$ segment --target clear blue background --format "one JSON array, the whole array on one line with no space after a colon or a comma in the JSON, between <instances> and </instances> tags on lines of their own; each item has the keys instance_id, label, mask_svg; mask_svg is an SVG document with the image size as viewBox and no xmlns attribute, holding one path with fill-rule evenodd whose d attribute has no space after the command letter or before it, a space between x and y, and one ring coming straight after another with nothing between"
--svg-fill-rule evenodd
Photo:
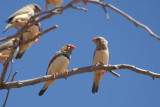
<instances>
[{"instance_id":1,"label":"clear blue background","mask_svg":"<svg viewBox=\"0 0 160 107\"><path fill-rule=\"evenodd\" d=\"M44 76L51 58L57 50L58 50L63 46L69 43L74 45L77 47L73 52L70 64L68 69L88 66L92 65L92 61L95 45L91 40L97 36L104 36L109 42L110 59L109 63L113 65L116 64L129 64L158 73L160 73L160 41L150 36L146 30L136 26L121 15L112 10L107 8L110 16L109 22L106 18L105 14L101 7L94 4L89 3L87 7L88 12L84 12L79 10L69 9L65 11L60 15L56 15L48 20L41 22L43 30L54 25L59 25L59 28L49 32L41 37L38 44L34 44L23 56L22 60L15 60L14 68L13 72L18 71L18 73L15 78L15 81L29 79ZM58 80L50 86L42 97L39 97L38 94L44 83L40 83L33 86L29 86L20 88L13 89L12 88L7 102L6 107L78 107L160 107L160 80L158 79L153 80L149 76L138 74L129 70L116 70L121 76L118 78L109 73L105 74L99 86L99 93L95 95L91 93L93 82L93 73L87 73L69 77L67 80L63 79ZM104 2L111 4L115 6L150 28L154 32L160 36L160 0L119 0L118 4L115 0L104 0ZM43 11L45 11L45 0L3 0L0 4L0 32L2 32L6 25L5 20L13 13L22 7L28 4L33 3L39 4ZM0 90L0 106L3 105L7 90ZM4 34L0 33L1 38L17 33L15 29L10 29ZM64 5L65 5L72 0L65 0ZM3 67L1 64L0 68L2 73ZM82 6L85 7L81 2L78 6ZM50 10L54 6L49 6Z\"/></svg>"}]
</instances>

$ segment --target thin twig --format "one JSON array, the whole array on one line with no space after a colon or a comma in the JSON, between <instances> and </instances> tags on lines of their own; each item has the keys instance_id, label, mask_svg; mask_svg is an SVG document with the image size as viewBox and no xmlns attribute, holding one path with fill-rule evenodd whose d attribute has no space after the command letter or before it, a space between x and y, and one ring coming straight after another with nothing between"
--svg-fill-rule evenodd
<instances>
[{"instance_id":1,"label":"thin twig","mask_svg":"<svg viewBox=\"0 0 160 107\"><path fill-rule=\"evenodd\" d=\"M107 20L109 20L109 15L105 7L106 6L102 6L103 9L106 15Z\"/></svg>"},{"instance_id":2,"label":"thin twig","mask_svg":"<svg viewBox=\"0 0 160 107\"><path fill-rule=\"evenodd\" d=\"M141 69L136 67L132 65L125 64L122 64L118 65L112 65L106 66L108 65L102 65L94 66L94 65L81 68L75 68L73 69L68 71L68 73L66 72L60 73L56 75L55 74L55 78L51 75L44 76L32 79L25 80L12 82L3 83L3 84L0 88L0 90L3 89L15 88L19 88L22 87L36 84L46 81L55 79L59 79L68 77L74 75L83 73L90 72L97 70L103 69L104 70L110 71L113 70L124 69L128 69L135 72L142 74L147 75L151 77L158 78L160 78L160 74L156 73L146 70Z\"/></svg>"},{"instance_id":3,"label":"thin twig","mask_svg":"<svg viewBox=\"0 0 160 107\"><path fill-rule=\"evenodd\" d=\"M3 107L5 107L7 101L10 91L10 89L8 89L7 95L5 101L3 105ZM11 82L13 82L14 78L17 73L17 70L13 75Z\"/></svg>"},{"instance_id":4,"label":"thin twig","mask_svg":"<svg viewBox=\"0 0 160 107\"><path fill-rule=\"evenodd\" d=\"M119 76L121 75L111 70L109 70L110 73L117 77L121 77Z\"/></svg>"},{"instance_id":5,"label":"thin twig","mask_svg":"<svg viewBox=\"0 0 160 107\"><path fill-rule=\"evenodd\" d=\"M9 75L6 81L7 83L11 75L13 68L13 62L11 65L11 70Z\"/></svg>"},{"instance_id":6,"label":"thin twig","mask_svg":"<svg viewBox=\"0 0 160 107\"><path fill-rule=\"evenodd\" d=\"M76 7L72 5L71 4L71 8L73 8L78 10L82 10L86 12L88 11L88 9L80 7Z\"/></svg>"}]
</instances>

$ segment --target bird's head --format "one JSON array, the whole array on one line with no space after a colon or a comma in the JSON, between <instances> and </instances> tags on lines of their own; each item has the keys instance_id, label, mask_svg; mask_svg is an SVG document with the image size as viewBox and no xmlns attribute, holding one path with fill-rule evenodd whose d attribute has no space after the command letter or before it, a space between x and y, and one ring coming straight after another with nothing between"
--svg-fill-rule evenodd
<instances>
[{"instance_id":1,"label":"bird's head","mask_svg":"<svg viewBox=\"0 0 160 107\"><path fill-rule=\"evenodd\" d=\"M107 46L108 44L108 42L105 38L101 37L95 37L95 39L94 37L92 41L98 46Z\"/></svg>"},{"instance_id":2,"label":"bird's head","mask_svg":"<svg viewBox=\"0 0 160 107\"><path fill-rule=\"evenodd\" d=\"M37 14L37 12L42 12L42 10L39 5L35 4L30 4L29 6L34 9L34 10Z\"/></svg>"},{"instance_id":3,"label":"bird's head","mask_svg":"<svg viewBox=\"0 0 160 107\"><path fill-rule=\"evenodd\" d=\"M76 47L76 46L69 44L66 45L61 48L61 51L67 53L71 54L72 52Z\"/></svg>"}]
</instances>

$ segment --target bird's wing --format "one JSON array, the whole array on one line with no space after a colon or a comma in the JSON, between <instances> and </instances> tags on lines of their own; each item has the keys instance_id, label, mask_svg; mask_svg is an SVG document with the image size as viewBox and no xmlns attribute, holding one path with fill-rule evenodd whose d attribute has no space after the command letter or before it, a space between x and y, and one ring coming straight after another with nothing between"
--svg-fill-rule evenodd
<instances>
[{"instance_id":1,"label":"bird's wing","mask_svg":"<svg viewBox=\"0 0 160 107\"><path fill-rule=\"evenodd\" d=\"M47 76L48 70L50 66L56 58L62 55L62 53L61 55L58 51L51 59L48 66L46 74Z\"/></svg>"},{"instance_id":2,"label":"bird's wing","mask_svg":"<svg viewBox=\"0 0 160 107\"><path fill-rule=\"evenodd\" d=\"M1 45L0 46L0 52L11 47L12 45L13 47L13 43L14 42L10 41L5 43Z\"/></svg>"},{"instance_id":3,"label":"bird's wing","mask_svg":"<svg viewBox=\"0 0 160 107\"><path fill-rule=\"evenodd\" d=\"M7 21L8 23L12 21L12 20L15 16L25 14L30 14L28 13L34 14L34 12L30 7L26 6L21 9L17 11L9 17Z\"/></svg>"}]
</instances>

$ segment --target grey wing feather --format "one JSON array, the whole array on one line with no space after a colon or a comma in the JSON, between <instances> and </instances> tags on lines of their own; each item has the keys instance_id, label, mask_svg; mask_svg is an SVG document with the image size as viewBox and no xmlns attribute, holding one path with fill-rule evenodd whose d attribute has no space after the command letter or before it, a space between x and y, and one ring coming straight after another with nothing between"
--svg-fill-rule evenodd
<instances>
[{"instance_id":1,"label":"grey wing feather","mask_svg":"<svg viewBox=\"0 0 160 107\"><path fill-rule=\"evenodd\" d=\"M51 64L55 59L61 55L59 50L57 53L56 51L56 53L51 59L48 66L46 74L47 76L48 70Z\"/></svg>"},{"instance_id":2,"label":"grey wing feather","mask_svg":"<svg viewBox=\"0 0 160 107\"><path fill-rule=\"evenodd\" d=\"M13 43L14 42L10 41L5 43L1 45L0 46L0 52L11 47L12 45L13 47Z\"/></svg>"}]
</instances>

